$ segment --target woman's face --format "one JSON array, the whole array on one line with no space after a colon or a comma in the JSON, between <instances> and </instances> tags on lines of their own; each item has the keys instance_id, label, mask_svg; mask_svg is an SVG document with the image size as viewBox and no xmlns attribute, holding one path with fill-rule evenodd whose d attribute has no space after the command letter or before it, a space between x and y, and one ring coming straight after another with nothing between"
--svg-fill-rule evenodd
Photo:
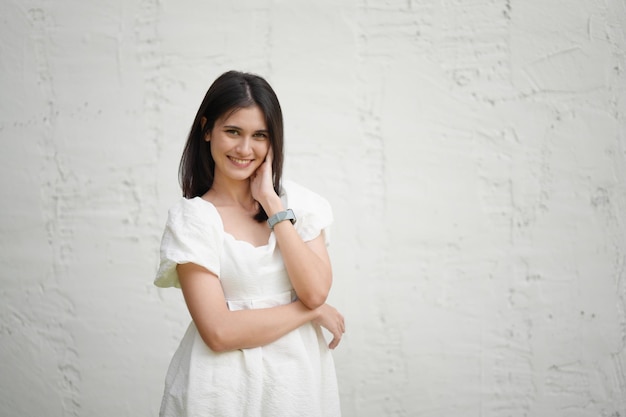
<instances>
[{"instance_id":1,"label":"woman's face","mask_svg":"<svg viewBox=\"0 0 626 417\"><path fill-rule=\"evenodd\" d=\"M211 154L215 162L215 180L227 179L232 180L247 180L264 161L270 146L269 133L266 126L264 114L257 105L243 108L227 113L216 121L210 133L206 136L205 140L210 141Z\"/></svg>"}]
</instances>

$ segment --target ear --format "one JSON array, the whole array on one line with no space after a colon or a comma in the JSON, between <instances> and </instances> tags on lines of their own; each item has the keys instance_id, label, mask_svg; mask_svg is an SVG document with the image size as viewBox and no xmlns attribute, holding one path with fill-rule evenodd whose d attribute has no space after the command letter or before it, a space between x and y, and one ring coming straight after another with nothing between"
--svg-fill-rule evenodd
<instances>
[{"instance_id":1,"label":"ear","mask_svg":"<svg viewBox=\"0 0 626 417\"><path fill-rule=\"evenodd\" d=\"M203 130L205 126L207 121L206 117L202 116L200 121L201 123L201 129ZM210 132L207 132L205 135L205 141L209 142L210 140Z\"/></svg>"}]
</instances>

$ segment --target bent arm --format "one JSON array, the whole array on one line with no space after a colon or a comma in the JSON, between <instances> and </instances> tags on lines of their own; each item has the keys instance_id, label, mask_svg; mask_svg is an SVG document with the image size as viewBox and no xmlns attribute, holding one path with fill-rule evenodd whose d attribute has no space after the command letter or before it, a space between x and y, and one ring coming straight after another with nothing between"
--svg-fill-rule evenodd
<instances>
[{"instance_id":1,"label":"bent arm","mask_svg":"<svg viewBox=\"0 0 626 417\"><path fill-rule=\"evenodd\" d=\"M323 232L316 238L308 242L304 242L297 232L294 226L287 220L274 225L274 231L277 243L280 249L287 272L293 287L299 299L310 309L318 308L326 302L332 283L332 269L327 249L325 244Z\"/></svg>"},{"instance_id":2,"label":"bent arm","mask_svg":"<svg viewBox=\"0 0 626 417\"><path fill-rule=\"evenodd\" d=\"M221 285L216 275L195 263L178 264L177 270L181 287L187 306L200 335L205 343L214 351L218 352L263 346L276 340L302 325L319 317L320 312L306 307L302 302L298 301L285 305L270 308L249 310L232 311L228 309Z\"/></svg>"},{"instance_id":3,"label":"bent arm","mask_svg":"<svg viewBox=\"0 0 626 417\"><path fill-rule=\"evenodd\" d=\"M321 306L326 302L332 283L332 270L324 239L323 232L316 238L308 242L304 242L290 222L282 221L274 226L274 232L290 281L300 301L308 308L315 309ZM251 189L253 197L263 208L269 217L285 209L280 198L273 188L271 167L273 156L271 148L265 161L258 169L251 181Z\"/></svg>"}]
</instances>

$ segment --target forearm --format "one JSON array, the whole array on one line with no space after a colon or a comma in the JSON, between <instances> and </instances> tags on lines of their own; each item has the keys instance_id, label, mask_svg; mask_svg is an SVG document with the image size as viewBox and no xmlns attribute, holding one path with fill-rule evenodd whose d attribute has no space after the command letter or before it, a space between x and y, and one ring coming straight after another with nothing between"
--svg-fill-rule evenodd
<instances>
[{"instance_id":1,"label":"forearm","mask_svg":"<svg viewBox=\"0 0 626 417\"><path fill-rule=\"evenodd\" d=\"M196 321L196 325L201 336L205 342L212 350L219 352L263 346L276 340L306 323L316 319L319 315L318 311L309 309L299 301L288 304L271 308L229 311L224 311L218 317L206 322L202 320Z\"/></svg>"},{"instance_id":2,"label":"forearm","mask_svg":"<svg viewBox=\"0 0 626 417\"><path fill-rule=\"evenodd\" d=\"M214 351L223 351L262 346L274 341L302 325L317 318L321 314L319 309L309 309L300 301L270 308L232 311L228 309L221 284L216 275L200 266L192 263L178 264L177 269L183 295L191 316L204 342Z\"/></svg>"},{"instance_id":3,"label":"forearm","mask_svg":"<svg viewBox=\"0 0 626 417\"><path fill-rule=\"evenodd\" d=\"M332 284L332 274L329 260L325 261L306 244L302 240L292 225L288 222L282 222L275 226L275 236L282 255L287 272L293 287L300 300L309 308L316 308L325 303Z\"/></svg>"},{"instance_id":4,"label":"forearm","mask_svg":"<svg viewBox=\"0 0 626 417\"><path fill-rule=\"evenodd\" d=\"M309 244L305 243L298 234L291 222L284 221L274 225L274 233L281 252L284 264L293 287L300 300L309 308L316 308L325 303L332 283L332 272L325 246L316 241L316 247L320 253L316 253ZM270 216L277 212L284 210L282 203L277 197L266 202L266 213Z\"/></svg>"}]
</instances>

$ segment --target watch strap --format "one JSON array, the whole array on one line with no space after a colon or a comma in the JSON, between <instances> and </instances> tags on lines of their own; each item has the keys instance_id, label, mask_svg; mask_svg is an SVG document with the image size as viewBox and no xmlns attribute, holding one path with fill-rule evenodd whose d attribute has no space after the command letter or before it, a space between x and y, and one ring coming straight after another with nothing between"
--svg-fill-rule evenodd
<instances>
[{"instance_id":1,"label":"watch strap","mask_svg":"<svg viewBox=\"0 0 626 417\"><path fill-rule=\"evenodd\" d=\"M273 215L267 220L269 227L273 230L274 226L280 222L286 220L290 220L292 224L296 224L296 217L292 209L286 209L288 210L278 212Z\"/></svg>"}]
</instances>

